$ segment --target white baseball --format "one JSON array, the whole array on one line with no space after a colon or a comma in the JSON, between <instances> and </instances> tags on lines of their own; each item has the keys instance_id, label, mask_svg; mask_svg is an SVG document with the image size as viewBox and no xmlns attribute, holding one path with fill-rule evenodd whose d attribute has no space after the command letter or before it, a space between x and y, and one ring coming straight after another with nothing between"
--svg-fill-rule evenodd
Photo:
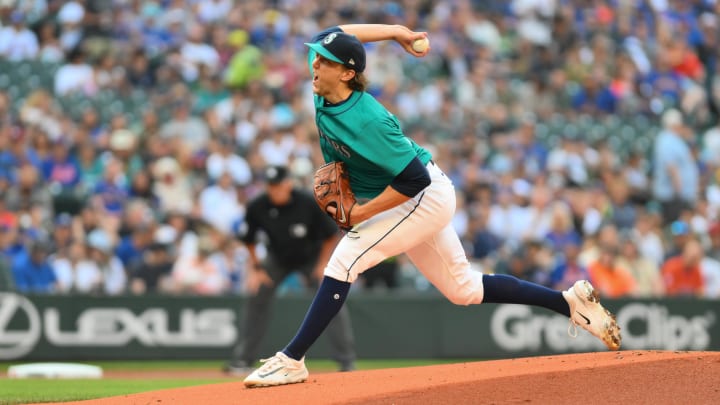
<instances>
[{"instance_id":1,"label":"white baseball","mask_svg":"<svg viewBox=\"0 0 720 405\"><path fill-rule=\"evenodd\" d=\"M412 49L417 52L421 53L425 52L428 48L429 46L429 42L428 38L424 38L416 39L412 44Z\"/></svg>"}]
</instances>

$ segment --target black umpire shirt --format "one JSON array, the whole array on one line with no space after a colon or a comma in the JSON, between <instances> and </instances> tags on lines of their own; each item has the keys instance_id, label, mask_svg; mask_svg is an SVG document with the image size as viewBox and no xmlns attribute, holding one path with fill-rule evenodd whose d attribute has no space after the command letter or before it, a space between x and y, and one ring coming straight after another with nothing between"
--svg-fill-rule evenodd
<instances>
[{"instance_id":1,"label":"black umpire shirt","mask_svg":"<svg viewBox=\"0 0 720 405\"><path fill-rule=\"evenodd\" d=\"M257 243L257 233L262 230L268 237L267 246L268 253L281 265L290 270L307 265L315 265L322 243L339 231L334 221L318 207L312 195L297 188L292 190L290 201L285 205L280 206L272 204L266 192L249 202L246 213L245 224L237 237L247 244Z\"/></svg>"}]
</instances>

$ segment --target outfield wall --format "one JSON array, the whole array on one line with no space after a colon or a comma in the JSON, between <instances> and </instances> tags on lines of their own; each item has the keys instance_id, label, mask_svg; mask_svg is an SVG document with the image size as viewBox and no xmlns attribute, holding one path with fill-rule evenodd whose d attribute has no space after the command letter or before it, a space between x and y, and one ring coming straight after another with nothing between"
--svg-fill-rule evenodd
<instances>
[{"instance_id":1,"label":"outfield wall","mask_svg":"<svg viewBox=\"0 0 720 405\"><path fill-rule=\"evenodd\" d=\"M151 296L141 297L28 296L0 292L0 360L163 359L225 359L237 337L245 299L241 297L189 297ZM352 318L358 355L362 358L500 358L603 350L604 346L582 330L577 338L568 337L568 319L545 310L516 305L485 305L466 307L454 306L442 297L433 295L364 295L354 294L347 302ZM604 304L617 314L623 333L623 349L694 350L720 350L720 301L680 299L657 300L605 300ZM311 300L309 296L278 298L263 353L271 354L283 347L294 334ZM308 355L317 358L329 357L327 342L322 336Z\"/></svg>"}]
</instances>

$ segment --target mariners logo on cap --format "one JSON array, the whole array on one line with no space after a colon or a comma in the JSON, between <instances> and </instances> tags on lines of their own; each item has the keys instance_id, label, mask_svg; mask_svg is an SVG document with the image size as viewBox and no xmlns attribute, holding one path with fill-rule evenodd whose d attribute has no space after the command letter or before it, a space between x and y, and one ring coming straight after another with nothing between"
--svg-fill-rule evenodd
<instances>
[{"instance_id":1,"label":"mariners logo on cap","mask_svg":"<svg viewBox=\"0 0 720 405\"><path fill-rule=\"evenodd\" d=\"M337 36L337 34L335 33L330 33L323 41L323 43L326 45L331 43Z\"/></svg>"}]
</instances>

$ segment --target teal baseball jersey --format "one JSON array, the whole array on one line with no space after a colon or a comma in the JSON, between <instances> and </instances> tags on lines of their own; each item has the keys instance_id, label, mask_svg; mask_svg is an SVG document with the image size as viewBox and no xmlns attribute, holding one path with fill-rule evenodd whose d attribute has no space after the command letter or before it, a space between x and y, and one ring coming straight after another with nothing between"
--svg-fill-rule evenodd
<instances>
[{"instance_id":1,"label":"teal baseball jersey","mask_svg":"<svg viewBox=\"0 0 720 405\"><path fill-rule=\"evenodd\" d=\"M323 97L315 95L314 100L316 115L315 119L320 138L320 145L325 161L344 161L350 176L351 187L358 198L373 198L382 192L415 156L425 165L431 160L431 154L403 134L399 120L371 95L365 92L354 91L348 99L337 105L326 105ZM310 65L315 57L315 52L310 50L308 57Z\"/></svg>"}]
</instances>

